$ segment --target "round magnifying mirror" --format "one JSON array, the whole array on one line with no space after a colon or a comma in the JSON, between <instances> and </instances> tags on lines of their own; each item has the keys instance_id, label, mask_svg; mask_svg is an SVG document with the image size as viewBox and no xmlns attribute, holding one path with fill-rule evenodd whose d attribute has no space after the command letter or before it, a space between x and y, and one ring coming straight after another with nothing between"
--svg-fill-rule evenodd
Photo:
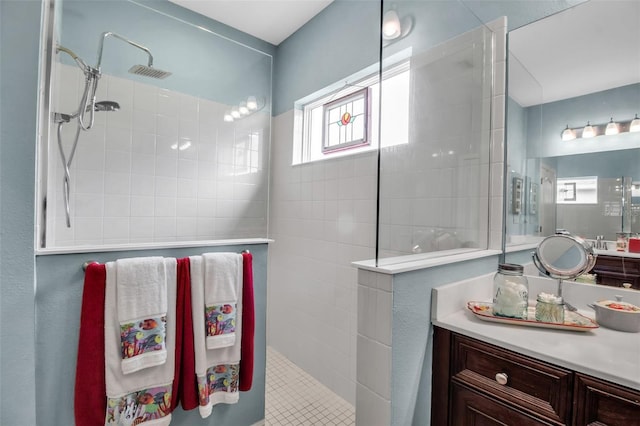
<instances>
[{"instance_id":1,"label":"round magnifying mirror","mask_svg":"<svg viewBox=\"0 0 640 426\"><path fill-rule=\"evenodd\" d=\"M538 246L533 255L533 261L537 268L544 274L553 278L562 279L572 279L587 272L592 269L595 264L596 257L590 245L584 240L578 237L568 234L556 234L545 238Z\"/></svg>"}]
</instances>

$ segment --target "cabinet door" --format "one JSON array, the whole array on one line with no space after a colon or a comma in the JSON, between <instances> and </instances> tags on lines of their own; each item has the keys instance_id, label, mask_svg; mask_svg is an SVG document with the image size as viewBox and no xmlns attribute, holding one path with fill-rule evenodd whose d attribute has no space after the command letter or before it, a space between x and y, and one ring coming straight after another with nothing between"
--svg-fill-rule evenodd
<instances>
[{"instance_id":1,"label":"cabinet door","mask_svg":"<svg viewBox=\"0 0 640 426\"><path fill-rule=\"evenodd\" d=\"M452 376L471 387L480 390L500 400L518 407L523 411L530 412L537 417L544 418L556 425L565 425L570 423L572 398L573 372L484 343L463 336L455 335L453 341L454 352L452 356ZM503 384L498 383L498 376L502 376L505 380Z\"/></svg>"},{"instance_id":2,"label":"cabinet door","mask_svg":"<svg viewBox=\"0 0 640 426\"><path fill-rule=\"evenodd\" d=\"M604 426L640 426L640 392L624 388L596 379L576 374L574 424L576 426L593 425Z\"/></svg>"},{"instance_id":3,"label":"cabinet door","mask_svg":"<svg viewBox=\"0 0 640 426\"><path fill-rule=\"evenodd\" d=\"M517 410L501 403L484 394L475 391L461 384L454 380L452 384L450 425L455 426L528 426L551 425L554 423L549 423Z\"/></svg>"}]
</instances>

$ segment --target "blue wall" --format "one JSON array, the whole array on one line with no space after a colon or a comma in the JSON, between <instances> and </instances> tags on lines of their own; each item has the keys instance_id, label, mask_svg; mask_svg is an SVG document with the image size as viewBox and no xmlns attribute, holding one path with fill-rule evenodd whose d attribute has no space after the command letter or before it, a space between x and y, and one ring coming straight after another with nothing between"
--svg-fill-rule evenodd
<instances>
[{"instance_id":1,"label":"blue wall","mask_svg":"<svg viewBox=\"0 0 640 426\"><path fill-rule=\"evenodd\" d=\"M0 0L0 7L0 145L0 424L15 426L54 425L69 426L72 422L72 383L74 379L78 317L82 275L79 265L88 258L106 260L121 256L142 256L161 252L147 251L121 253L45 256L36 258L34 251L35 207L34 202L36 165L38 74L42 0ZM227 425L250 424L263 417L264 359L264 322L266 295L266 247L253 250L256 257L256 282L260 292L258 308L261 319L257 326L257 354L255 390L242 396L243 402L235 408L216 408L216 414L206 421L199 420L196 412L176 413L174 424L223 424ZM167 2L153 1L153 6L168 12L174 12L186 20L198 16ZM217 247L186 250L163 251L166 255L180 256L191 253L223 249ZM215 22L199 17L192 22L207 27L215 27ZM253 47L274 51L266 43L253 41ZM251 42L250 37L240 35L241 42ZM38 330L36 334L36 309Z\"/></svg>"},{"instance_id":2,"label":"blue wall","mask_svg":"<svg viewBox=\"0 0 640 426\"><path fill-rule=\"evenodd\" d=\"M489 273L497 269L498 257L493 256L461 263L450 264L423 270L394 275L393 286L392 363L391 424L395 426L429 425L431 412L431 393L433 340L433 328L430 323L431 317L431 290L442 285Z\"/></svg>"},{"instance_id":3,"label":"blue wall","mask_svg":"<svg viewBox=\"0 0 640 426\"><path fill-rule=\"evenodd\" d=\"M635 148L639 147L640 133L626 133L610 136L601 136L589 139L578 139L562 142L560 135L565 126L576 127L584 126L588 120L593 124L600 124L607 123L612 116L617 120L631 120L640 110L640 83L634 84L564 100L548 103L527 108L528 119L530 123L541 122L540 129L535 126L530 126L527 144L527 154L529 158L538 157L551 157L576 154Z\"/></svg>"},{"instance_id":4,"label":"blue wall","mask_svg":"<svg viewBox=\"0 0 640 426\"><path fill-rule=\"evenodd\" d=\"M272 56L276 47L211 20L201 28L184 21L198 15L164 1L148 2L144 5L120 0L63 0L62 6L61 27L58 43L72 50L90 66L97 65L98 48L102 33L110 31L130 39L150 49L154 59L154 67L172 72L171 76L161 80L137 76L127 72L133 64L147 65L147 55L142 51L112 37L105 38L101 67L104 73L155 85L172 90L230 105L237 104L251 94L270 101L272 76ZM69 56L61 53L56 57L66 63L74 63ZM156 12L156 8L164 13Z\"/></svg>"},{"instance_id":5,"label":"blue wall","mask_svg":"<svg viewBox=\"0 0 640 426\"><path fill-rule=\"evenodd\" d=\"M0 50L2 57L0 61L0 384L0 425L28 426L36 424L34 396L36 392L34 330L34 284L35 276L33 247L34 243L34 197L38 77L41 5L40 1L1 0L0 5Z\"/></svg>"},{"instance_id":6,"label":"blue wall","mask_svg":"<svg viewBox=\"0 0 640 426\"><path fill-rule=\"evenodd\" d=\"M73 403L79 322L84 275L81 266L86 260L95 260L102 263L122 258L145 256L163 256L180 258L205 252L224 251L239 252L249 248L253 256L255 305L256 316L254 378L251 392L241 392L239 404L216 406L208 419L202 419L197 409L186 412L179 408L172 415L172 425L205 425L228 426L251 425L264 418L265 361L266 347L266 302L267 244L262 245L205 247L136 251L37 256L37 267L38 285L36 297L36 373L38 388L36 395L37 424L51 426L68 426L74 423ZM18 425L9 421L6 425Z\"/></svg>"}]
</instances>

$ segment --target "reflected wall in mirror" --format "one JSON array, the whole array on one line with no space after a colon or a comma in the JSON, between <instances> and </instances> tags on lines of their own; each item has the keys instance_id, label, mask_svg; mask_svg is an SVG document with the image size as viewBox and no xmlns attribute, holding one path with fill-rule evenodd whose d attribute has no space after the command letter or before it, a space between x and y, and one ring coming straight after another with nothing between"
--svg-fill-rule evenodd
<instances>
[{"instance_id":1,"label":"reflected wall in mirror","mask_svg":"<svg viewBox=\"0 0 640 426\"><path fill-rule=\"evenodd\" d=\"M524 243L535 243L559 229L564 229L590 240L604 234L604 240L615 241L618 232L638 232L638 192L633 183L640 181L640 132L627 132L626 123L619 134L607 135L603 133L608 122L629 123L640 110L640 7L640 1L618 1L612 2L592 0L510 32L508 66L509 78L507 111L508 183L515 177L524 176L532 185L527 185L528 196L524 198L528 205L520 216L507 211L506 244L514 246ZM578 137L586 123L595 124L597 135L591 138L579 137L572 140L563 140L561 134L565 128L576 129Z\"/></svg>"}]
</instances>

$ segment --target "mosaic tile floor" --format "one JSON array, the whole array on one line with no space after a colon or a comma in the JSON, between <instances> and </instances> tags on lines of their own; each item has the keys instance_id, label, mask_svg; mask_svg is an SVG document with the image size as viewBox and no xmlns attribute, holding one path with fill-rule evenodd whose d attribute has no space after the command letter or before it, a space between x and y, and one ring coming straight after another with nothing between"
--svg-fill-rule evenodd
<instances>
[{"instance_id":1,"label":"mosaic tile floor","mask_svg":"<svg viewBox=\"0 0 640 426\"><path fill-rule=\"evenodd\" d=\"M265 421L265 426L355 426L355 409L349 403L335 394L285 357L269 346L267 352L266 389L265 402L266 406Z\"/></svg>"}]
</instances>

